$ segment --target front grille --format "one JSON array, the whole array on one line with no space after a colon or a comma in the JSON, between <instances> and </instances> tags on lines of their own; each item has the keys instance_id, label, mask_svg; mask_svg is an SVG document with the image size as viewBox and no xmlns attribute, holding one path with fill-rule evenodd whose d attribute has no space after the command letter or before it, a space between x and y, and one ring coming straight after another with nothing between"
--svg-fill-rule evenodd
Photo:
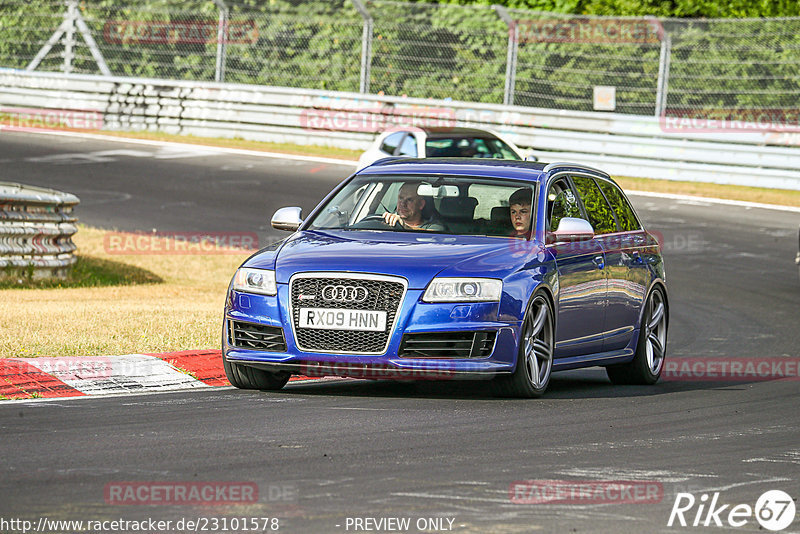
<instances>
[{"instance_id":1,"label":"front grille","mask_svg":"<svg viewBox=\"0 0 800 534\"><path fill-rule=\"evenodd\" d=\"M230 345L239 348L272 352L286 352L286 345L282 328L278 327L262 325L238 321L229 320L228 325L228 340Z\"/></svg>"},{"instance_id":2,"label":"front grille","mask_svg":"<svg viewBox=\"0 0 800 534\"><path fill-rule=\"evenodd\" d=\"M298 346L301 350L343 353L372 354L381 354L386 350L397 312L405 294L406 285L403 279L374 275L358 275L348 274L344 276L316 275L300 275L292 279L290 288L293 323ZM300 307L381 311L386 311L386 328L382 331L356 331L325 329L299 328ZM366 298L357 303L345 300L333 301L326 300L323 295L323 289L328 285L362 288L366 290Z\"/></svg>"},{"instance_id":3,"label":"front grille","mask_svg":"<svg viewBox=\"0 0 800 534\"><path fill-rule=\"evenodd\" d=\"M494 345L496 332L445 332L443 333L426 333L404 334L399 353L399 357L412 358L479 358L488 357L491 353Z\"/></svg>"}]
</instances>

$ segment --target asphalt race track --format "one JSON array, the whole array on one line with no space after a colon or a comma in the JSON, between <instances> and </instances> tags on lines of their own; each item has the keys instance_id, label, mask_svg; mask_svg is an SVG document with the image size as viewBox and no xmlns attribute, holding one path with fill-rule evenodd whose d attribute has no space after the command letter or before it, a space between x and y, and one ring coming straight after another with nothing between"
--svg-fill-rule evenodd
<instances>
[{"instance_id":1,"label":"asphalt race track","mask_svg":"<svg viewBox=\"0 0 800 534\"><path fill-rule=\"evenodd\" d=\"M601 368L554 374L548 394L542 400L494 400L483 383L404 383L337 380L290 386L279 392L248 392L232 389L66 400L0 401L0 518L99 520L124 518L174 520L202 517L279 518L280 532L355 532L355 518L410 518L413 533L420 518L445 518L432 532L691 532L702 494L719 492L718 503L732 505L719 516L725 526L706 531L759 531L759 523L751 516L744 527L734 529L725 522L734 504L754 505L765 490L782 489L796 500L800 493L800 381L793 379L738 382L691 378L661 382L653 387L612 387ZM265 241L279 235L267 226L276 207L298 204L308 210L353 169L345 166L149 146L77 138L4 132L0 137L1 180L55 188L79 195L78 218L89 225L126 230L258 232ZM635 196L631 198L648 228L663 233L671 309L669 359L791 358L796 367L800 342L800 289L795 262L799 213ZM234 481L257 484L258 502L224 506L138 506L106 504L106 486L124 481L187 482ZM511 484L525 480L643 481L657 484L664 491L656 503L581 502L538 504L512 502ZM678 492L692 493L699 503L684 514L690 527L666 526ZM800 514L787 531L800 532Z\"/></svg>"}]
</instances>

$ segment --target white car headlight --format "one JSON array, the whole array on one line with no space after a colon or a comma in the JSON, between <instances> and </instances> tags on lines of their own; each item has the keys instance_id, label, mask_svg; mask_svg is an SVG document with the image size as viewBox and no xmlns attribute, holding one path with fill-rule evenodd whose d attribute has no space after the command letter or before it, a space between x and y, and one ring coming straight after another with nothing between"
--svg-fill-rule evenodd
<instances>
[{"instance_id":1,"label":"white car headlight","mask_svg":"<svg viewBox=\"0 0 800 534\"><path fill-rule=\"evenodd\" d=\"M270 270L247 268L239 268L236 273L233 280L233 289L239 291L269 295L276 295L277 291L275 271Z\"/></svg>"},{"instance_id":2,"label":"white car headlight","mask_svg":"<svg viewBox=\"0 0 800 534\"><path fill-rule=\"evenodd\" d=\"M497 279L477 278L442 278L433 279L424 293L422 300L426 302L499 302L502 290L502 281Z\"/></svg>"}]
</instances>

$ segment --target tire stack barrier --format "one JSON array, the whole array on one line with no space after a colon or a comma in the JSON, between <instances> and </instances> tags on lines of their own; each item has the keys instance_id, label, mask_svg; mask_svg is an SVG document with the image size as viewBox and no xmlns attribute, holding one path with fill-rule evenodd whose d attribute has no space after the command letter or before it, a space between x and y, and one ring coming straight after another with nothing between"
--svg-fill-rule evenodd
<instances>
[{"instance_id":1,"label":"tire stack barrier","mask_svg":"<svg viewBox=\"0 0 800 534\"><path fill-rule=\"evenodd\" d=\"M76 247L71 238L77 231L77 219L72 213L79 200L75 195L49 189L13 183L0 182L0 277L17 277L21 275L34 279L51 278L66 278L77 258L74 254Z\"/></svg>"}]
</instances>

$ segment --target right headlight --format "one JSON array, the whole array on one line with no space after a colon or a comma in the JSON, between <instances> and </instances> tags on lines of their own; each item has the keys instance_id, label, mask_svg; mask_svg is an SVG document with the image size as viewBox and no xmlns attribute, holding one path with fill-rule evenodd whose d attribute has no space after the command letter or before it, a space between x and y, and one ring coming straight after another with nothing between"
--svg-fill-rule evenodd
<instances>
[{"instance_id":1,"label":"right headlight","mask_svg":"<svg viewBox=\"0 0 800 534\"><path fill-rule=\"evenodd\" d=\"M423 301L432 303L439 302L499 302L502 291L502 280L483 278L454 278L440 277L432 280L422 297Z\"/></svg>"},{"instance_id":2,"label":"right headlight","mask_svg":"<svg viewBox=\"0 0 800 534\"><path fill-rule=\"evenodd\" d=\"M242 267L237 270L233 280L233 289L238 291L268 295L273 296L277 294L275 271Z\"/></svg>"}]
</instances>

